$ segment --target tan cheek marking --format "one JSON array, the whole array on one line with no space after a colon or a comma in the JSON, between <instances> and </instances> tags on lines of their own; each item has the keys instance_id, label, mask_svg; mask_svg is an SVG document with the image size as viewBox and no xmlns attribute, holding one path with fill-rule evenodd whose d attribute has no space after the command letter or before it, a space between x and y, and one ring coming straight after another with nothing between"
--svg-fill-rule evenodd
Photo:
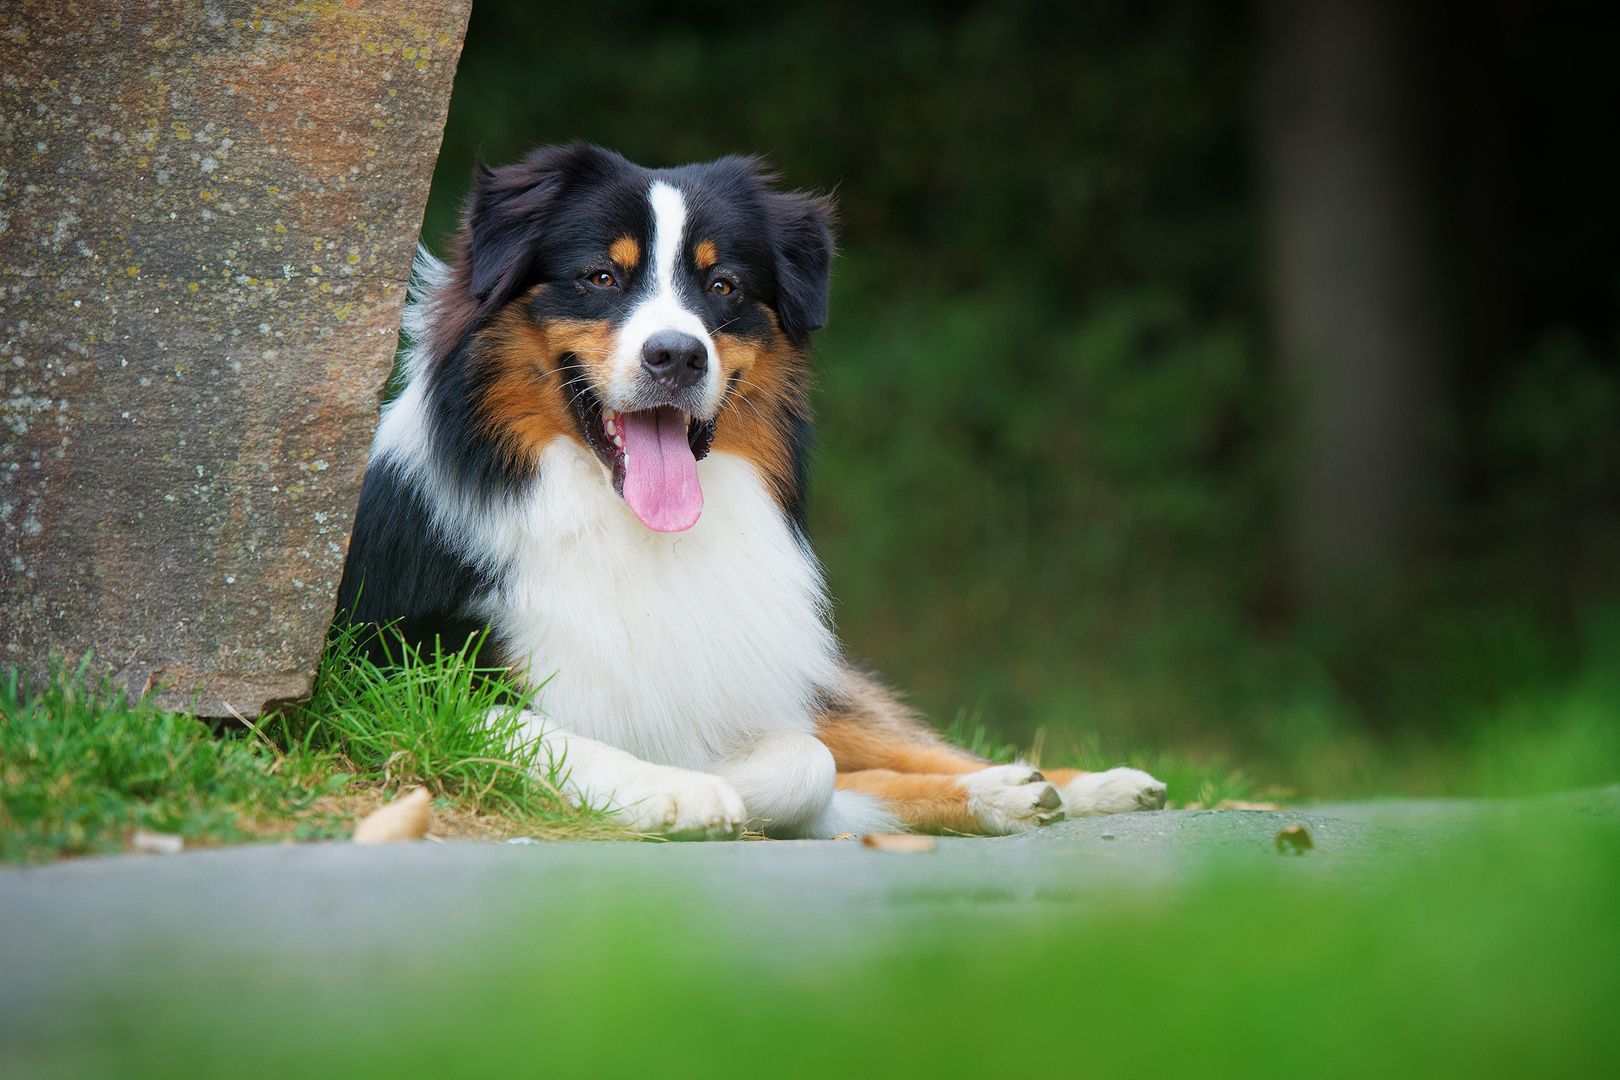
<instances>
[{"instance_id":1,"label":"tan cheek marking","mask_svg":"<svg viewBox=\"0 0 1620 1080\"><path fill-rule=\"evenodd\" d=\"M768 477L781 495L791 491L793 467L788 439L788 409L803 407L804 362L778 332L765 342L722 333L714 335L724 383L733 388L717 423L713 449L747 458Z\"/></svg>"},{"instance_id":2,"label":"tan cheek marking","mask_svg":"<svg viewBox=\"0 0 1620 1080\"><path fill-rule=\"evenodd\" d=\"M613 242L609 249L609 256L620 266L628 270L633 269L639 264L641 254L638 242L630 236L623 236Z\"/></svg>"},{"instance_id":3,"label":"tan cheek marking","mask_svg":"<svg viewBox=\"0 0 1620 1080\"><path fill-rule=\"evenodd\" d=\"M597 387L605 387L609 384L610 361L616 346L615 332L608 323L582 320L558 320L547 324L546 330L555 355L559 357L566 352L577 356L589 379Z\"/></svg>"},{"instance_id":4,"label":"tan cheek marking","mask_svg":"<svg viewBox=\"0 0 1620 1080\"><path fill-rule=\"evenodd\" d=\"M560 435L578 438L577 427L565 405L563 381L554 364L557 354L543 329L530 322L515 303L499 315L491 329L480 335L485 346L481 360L492 372L478 407L485 429L493 435L511 461L532 466L542 448Z\"/></svg>"},{"instance_id":5,"label":"tan cheek marking","mask_svg":"<svg viewBox=\"0 0 1620 1080\"><path fill-rule=\"evenodd\" d=\"M590 379L599 385L614 344L614 332L606 322L562 320L536 325L523 312L529 297L508 305L479 337L483 346L481 360L491 374L478 409L485 428L495 436L512 460L532 464L544 447L560 434L580 441L578 426L568 406L568 390L559 362L567 352L578 356Z\"/></svg>"},{"instance_id":6,"label":"tan cheek marking","mask_svg":"<svg viewBox=\"0 0 1620 1080\"><path fill-rule=\"evenodd\" d=\"M697 266L701 269L707 269L715 265L718 261L718 255L716 246L711 240L705 239L697 244L694 250L694 258Z\"/></svg>"},{"instance_id":7,"label":"tan cheek marking","mask_svg":"<svg viewBox=\"0 0 1620 1080\"><path fill-rule=\"evenodd\" d=\"M735 372L747 375L757 364L764 349L761 343L721 332L715 335L716 350L719 355L722 376L728 378Z\"/></svg>"}]
</instances>

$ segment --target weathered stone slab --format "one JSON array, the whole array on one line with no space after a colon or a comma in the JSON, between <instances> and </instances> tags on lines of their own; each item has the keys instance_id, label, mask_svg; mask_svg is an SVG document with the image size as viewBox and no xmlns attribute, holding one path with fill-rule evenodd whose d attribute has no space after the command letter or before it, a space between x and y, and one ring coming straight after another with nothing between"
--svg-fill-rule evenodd
<instances>
[{"instance_id":1,"label":"weathered stone slab","mask_svg":"<svg viewBox=\"0 0 1620 1080\"><path fill-rule=\"evenodd\" d=\"M52 652L76 659L92 649L99 666L136 694L160 686L164 703L216 716L306 694L330 618L383 383L392 358L410 268L471 0L367 0L366 4L166 0L105 4L45 0L0 6L0 638L0 664L42 673Z\"/></svg>"}]
</instances>

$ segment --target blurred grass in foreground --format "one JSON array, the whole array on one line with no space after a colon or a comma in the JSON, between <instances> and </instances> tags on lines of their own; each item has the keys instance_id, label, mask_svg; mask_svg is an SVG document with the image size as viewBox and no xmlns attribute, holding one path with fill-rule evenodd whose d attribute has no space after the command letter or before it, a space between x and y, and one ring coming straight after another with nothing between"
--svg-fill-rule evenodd
<instances>
[{"instance_id":1,"label":"blurred grass in foreground","mask_svg":"<svg viewBox=\"0 0 1620 1080\"><path fill-rule=\"evenodd\" d=\"M402 942L397 960L378 969L271 976L248 955L144 973L98 997L75 1022L74 1051L32 1056L30 1076L222 1077L585 1076L923 1076L1122 1075L1285 1077L1615 1075L1620 1058L1620 833L1613 819L1533 806L1491 820L1436 847L1437 852L1340 861L1321 856L1207 863L1170 883L1155 875L1125 881L1103 901L1001 904L903 899L893 919L799 924L721 897L592 895L589 884L559 887L508 925L484 927L476 943ZM219 1001L239 1002L252 1022L221 1022Z\"/></svg>"}]
</instances>

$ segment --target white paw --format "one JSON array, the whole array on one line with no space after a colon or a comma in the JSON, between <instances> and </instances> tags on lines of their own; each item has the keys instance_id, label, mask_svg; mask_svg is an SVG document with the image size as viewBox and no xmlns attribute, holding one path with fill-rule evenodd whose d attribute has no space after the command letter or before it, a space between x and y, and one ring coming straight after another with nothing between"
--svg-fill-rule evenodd
<instances>
[{"instance_id":1,"label":"white paw","mask_svg":"<svg viewBox=\"0 0 1620 1080\"><path fill-rule=\"evenodd\" d=\"M629 775L621 778L608 802L608 812L614 819L636 831L661 835L678 840L733 840L741 835L746 815L744 801L730 782L717 775L659 765L645 764Z\"/></svg>"},{"instance_id":2,"label":"white paw","mask_svg":"<svg viewBox=\"0 0 1620 1080\"><path fill-rule=\"evenodd\" d=\"M1061 791L1067 816L1076 817L1161 809L1165 806L1166 785L1143 771L1125 767L1120 767L1103 772L1082 774L1070 781Z\"/></svg>"},{"instance_id":3,"label":"white paw","mask_svg":"<svg viewBox=\"0 0 1620 1080\"><path fill-rule=\"evenodd\" d=\"M968 793L968 810L982 832L993 835L1004 835L1023 831L1063 819L1062 800L1056 788L1045 780L1039 772L1027 765L1005 765L991 767L959 777L959 781Z\"/></svg>"}]
</instances>

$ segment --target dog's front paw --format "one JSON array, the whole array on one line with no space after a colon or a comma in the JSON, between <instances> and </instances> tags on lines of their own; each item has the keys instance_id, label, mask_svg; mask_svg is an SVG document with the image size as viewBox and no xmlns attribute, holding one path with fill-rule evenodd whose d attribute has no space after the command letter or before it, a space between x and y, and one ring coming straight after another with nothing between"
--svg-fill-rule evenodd
<instances>
[{"instance_id":1,"label":"dog's front paw","mask_svg":"<svg viewBox=\"0 0 1620 1080\"><path fill-rule=\"evenodd\" d=\"M1166 798L1166 785L1145 772L1127 767L1119 767L1104 772L1084 773L1070 780L1061 790L1066 816L1075 817L1163 809Z\"/></svg>"},{"instance_id":2,"label":"dog's front paw","mask_svg":"<svg viewBox=\"0 0 1620 1080\"><path fill-rule=\"evenodd\" d=\"M1007 765L991 767L963 775L958 780L968 792L968 811L982 833L1004 835L1023 831L1063 819L1062 800L1056 788L1045 780L1041 773L1026 765Z\"/></svg>"},{"instance_id":3,"label":"dog's front paw","mask_svg":"<svg viewBox=\"0 0 1620 1080\"><path fill-rule=\"evenodd\" d=\"M607 810L612 818L636 831L661 835L673 840L730 840L741 836L746 815L743 799L728 780L712 774L658 765L648 765L622 780L615 790Z\"/></svg>"}]
</instances>

